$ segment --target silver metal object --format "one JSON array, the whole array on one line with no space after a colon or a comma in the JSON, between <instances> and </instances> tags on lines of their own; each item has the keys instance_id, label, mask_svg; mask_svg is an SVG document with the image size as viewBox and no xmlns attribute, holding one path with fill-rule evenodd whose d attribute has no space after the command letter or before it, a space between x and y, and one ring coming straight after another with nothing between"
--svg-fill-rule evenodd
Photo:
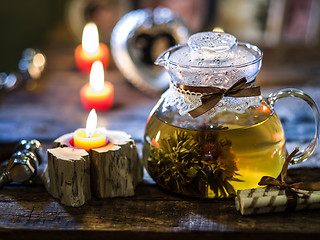
<instances>
[{"instance_id":1,"label":"silver metal object","mask_svg":"<svg viewBox=\"0 0 320 240\"><path fill-rule=\"evenodd\" d=\"M111 36L111 50L116 64L121 72L130 82L141 90L150 93L160 92L164 90L168 87L170 78L166 71L154 65L154 61L163 51L172 46L178 44L186 43L189 36L189 30L173 13L170 9L159 7L152 11L149 9L141 9L130 12L124 15L116 25Z\"/></svg>"},{"instance_id":2,"label":"silver metal object","mask_svg":"<svg viewBox=\"0 0 320 240\"><path fill-rule=\"evenodd\" d=\"M26 140L21 140L16 149L16 151L22 151L26 150L35 154L36 157L39 164L41 164L43 160L42 151L41 143L37 140L35 139L33 139L28 141Z\"/></svg>"},{"instance_id":3,"label":"silver metal object","mask_svg":"<svg viewBox=\"0 0 320 240\"><path fill-rule=\"evenodd\" d=\"M41 144L36 140L27 141L23 139L18 146L16 151L9 160L7 165L3 171L0 176L0 188L7 184L11 182L23 183L33 179L36 176L39 164L42 162Z\"/></svg>"}]
</instances>

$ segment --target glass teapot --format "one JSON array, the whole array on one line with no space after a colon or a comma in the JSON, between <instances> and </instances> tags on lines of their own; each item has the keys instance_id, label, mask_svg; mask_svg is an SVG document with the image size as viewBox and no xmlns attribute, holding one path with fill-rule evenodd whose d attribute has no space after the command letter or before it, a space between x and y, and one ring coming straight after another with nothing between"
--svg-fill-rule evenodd
<instances>
[{"instance_id":1,"label":"glass teapot","mask_svg":"<svg viewBox=\"0 0 320 240\"><path fill-rule=\"evenodd\" d=\"M281 90L272 94L265 101L260 95L260 88L255 85L255 79L261 67L262 53L259 48L247 43L239 43L235 37L229 34L214 32L203 32L192 35L186 44L174 46L161 54L155 62L159 65L164 66L171 76L170 88L165 92L150 114L146 127L144 140L143 157L147 171L157 184L173 192L190 196L206 198L221 198L234 196L237 190L257 187L262 176L268 176L277 177L288 154L285 146L285 137L281 122L274 110L274 104L278 99L289 96L301 98L309 104L313 112L316 125L315 137L305 150L301 151L292 159L292 163L298 163L307 158L313 151L317 143L319 120L319 111L314 101L307 95L300 90L290 89Z\"/></svg>"}]
</instances>

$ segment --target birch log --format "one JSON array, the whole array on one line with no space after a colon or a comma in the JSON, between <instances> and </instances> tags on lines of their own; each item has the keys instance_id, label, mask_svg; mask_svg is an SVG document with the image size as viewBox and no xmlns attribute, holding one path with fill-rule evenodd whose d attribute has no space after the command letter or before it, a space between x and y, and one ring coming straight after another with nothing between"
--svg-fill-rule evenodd
<instances>
[{"instance_id":1,"label":"birch log","mask_svg":"<svg viewBox=\"0 0 320 240\"><path fill-rule=\"evenodd\" d=\"M61 203L67 206L77 207L82 206L85 202L91 198L90 177L90 165L89 154L85 150L68 147L47 149L47 166L43 176L43 181L48 193L52 195L55 198L60 199Z\"/></svg>"}]
</instances>

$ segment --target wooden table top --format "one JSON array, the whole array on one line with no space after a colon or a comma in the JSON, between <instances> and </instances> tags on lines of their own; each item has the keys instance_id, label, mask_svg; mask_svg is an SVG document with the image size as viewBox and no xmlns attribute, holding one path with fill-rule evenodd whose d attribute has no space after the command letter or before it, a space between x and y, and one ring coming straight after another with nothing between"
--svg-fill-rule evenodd
<instances>
[{"instance_id":1,"label":"wooden table top","mask_svg":"<svg viewBox=\"0 0 320 240\"><path fill-rule=\"evenodd\" d=\"M197 199L178 196L159 188L146 173L143 182L138 185L135 197L107 199L103 200L94 198L79 208L66 207L50 196L39 181L29 185L11 184L0 190L0 239L29 239L40 238L55 239L59 237L66 239L100 239L110 237L120 239L193 239L197 238L208 239L247 239L251 237L262 239L282 239L288 237L304 239L320 238L320 210L259 215L244 217L235 210L234 199L214 200ZM35 138L41 141L45 149L50 147L54 139L85 125L88 111L82 109L79 94L80 89L88 80L88 76L78 73L74 68L72 55L68 52L56 50L53 59L48 56L49 66L39 90L29 92L22 89L9 93L0 104L0 155L2 160L6 158L15 142L24 138L28 139ZM111 130L123 130L132 135L141 151L145 123L149 113L159 96L149 96L130 85L117 70L109 70L106 75L106 79L115 85L115 104L112 110L98 113L98 125L104 126ZM277 110L286 131L288 150L292 149L296 146L305 145L313 136L314 130L312 114L304 104L288 104L284 101ZM320 163L318 163L319 149L308 160L289 169L289 176L292 181L309 180L320 180ZM300 86L320 104L320 85ZM265 95L279 87L267 87L263 91Z\"/></svg>"}]
</instances>

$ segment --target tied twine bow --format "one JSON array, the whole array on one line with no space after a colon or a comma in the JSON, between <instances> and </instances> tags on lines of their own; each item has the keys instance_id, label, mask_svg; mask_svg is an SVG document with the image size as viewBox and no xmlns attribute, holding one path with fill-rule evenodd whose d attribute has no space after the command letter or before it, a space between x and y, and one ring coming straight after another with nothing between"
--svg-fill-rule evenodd
<instances>
[{"instance_id":1,"label":"tied twine bow","mask_svg":"<svg viewBox=\"0 0 320 240\"><path fill-rule=\"evenodd\" d=\"M260 87L248 87L252 82L246 83L246 78L244 77L239 80L235 83L228 89L221 88L215 87L189 86L181 84L176 84L177 87L183 90L187 90L193 92L204 94L201 98L202 104L198 107L188 112L193 118L195 118L205 113L215 106L222 98L226 96L231 97L243 97L258 96L261 94Z\"/></svg>"},{"instance_id":2,"label":"tied twine bow","mask_svg":"<svg viewBox=\"0 0 320 240\"><path fill-rule=\"evenodd\" d=\"M310 196L309 195L299 191L299 190L318 191L320 190L320 182L301 182L297 183L289 184L286 183L287 170L289 164L291 160L294 156L299 150L300 149L296 148L295 149L286 159L282 168L280 175L280 179L278 179L268 176L263 176L258 184L259 185L265 185L269 186L278 187L283 190L285 190L287 196L291 196L295 198L299 197L302 198L307 198Z\"/></svg>"}]
</instances>

